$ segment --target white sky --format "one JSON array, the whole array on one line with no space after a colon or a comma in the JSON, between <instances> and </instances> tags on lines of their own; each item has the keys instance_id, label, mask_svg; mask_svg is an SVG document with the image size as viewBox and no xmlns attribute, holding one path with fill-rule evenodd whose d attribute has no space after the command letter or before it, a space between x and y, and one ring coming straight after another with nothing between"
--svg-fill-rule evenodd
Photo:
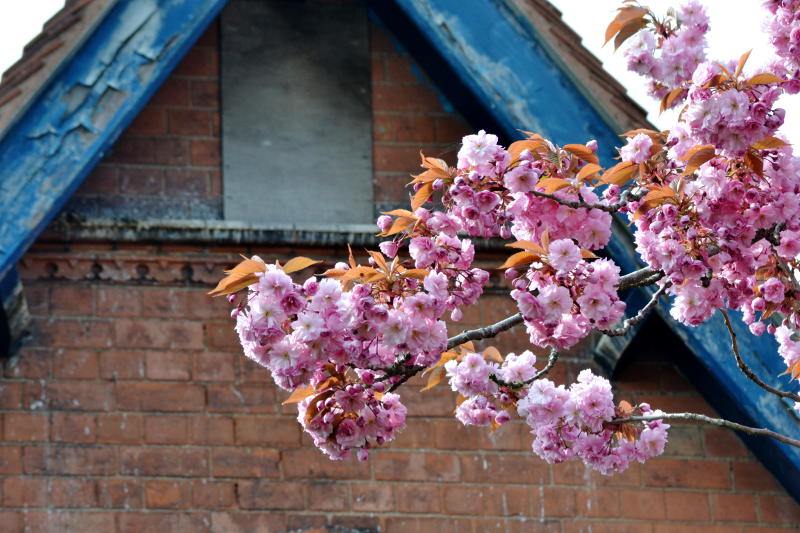
<instances>
[{"instance_id":1,"label":"white sky","mask_svg":"<svg viewBox=\"0 0 800 533\"><path fill-rule=\"evenodd\" d=\"M612 44L602 47L605 28L613 18L617 7L621 5L621 0L549 0L562 11L564 20L582 37L584 45L601 60L605 68L625 86L632 98L650 112L649 119L661 128L669 128L674 121L675 112L658 116L658 103L646 95L644 79L635 74L627 72L621 53L614 53ZM769 55L770 48L761 30L761 23L766 15L760 0L704 0L711 19L711 27L708 37L710 58L718 60L736 59L747 50L754 49L749 61L751 67L760 63ZM43 23L63 6L64 0L0 0L0 9L3 15L0 19L0 72L4 71L21 56L23 47L41 31ZM792 96L785 96L779 104L787 110L787 119L782 131L790 138L800 138L800 94ZM662 13L670 6L677 7L683 0L644 0L643 3Z\"/></svg>"},{"instance_id":2,"label":"white sky","mask_svg":"<svg viewBox=\"0 0 800 533\"><path fill-rule=\"evenodd\" d=\"M645 89L645 79L636 74L627 72L621 51L614 53L613 42L603 47L605 28L615 15L617 7L622 5L621 0L550 0L562 13L563 19L582 37L583 43L593 54L601 60L606 70L625 86L633 99L649 112L649 120L664 130L672 126L677 115L676 111L658 116L659 102L647 96ZM703 0L710 18L710 30L707 36L709 45L708 58L719 61L736 60L746 51L753 49L747 65L753 67L764 63L771 53L771 47L762 31L761 26L768 13L761 5L761 0ZM784 107L787 112L785 124L780 131L787 135L790 140L800 138L800 94L791 96L785 95L779 102L779 107ZM684 0L642 0L642 4L652 8L661 15L670 7L679 7Z\"/></svg>"},{"instance_id":3,"label":"white sky","mask_svg":"<svg viewBox=\"0 0 800 533\"><path fill-rule=\"evenodd\" d=\"M21 57L24 46L42 31L42 25L64 5L64 0L0 0L0 10L3 14L0 18L0 72L4 71Z\"/></svg>"}]
</instances>

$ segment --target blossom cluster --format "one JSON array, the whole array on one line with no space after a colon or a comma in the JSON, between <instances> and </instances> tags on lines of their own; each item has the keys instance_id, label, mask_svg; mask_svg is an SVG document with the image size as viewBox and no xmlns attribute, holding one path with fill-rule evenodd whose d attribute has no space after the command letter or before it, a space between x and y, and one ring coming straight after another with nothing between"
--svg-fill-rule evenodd
<instances>
[{"instance_id":1,"label":"blossom cluster","mask_svg":"<svg viewBox=\"0 0 800 533\"><path fill-rule=\"evenodd\" d=\"M445 365L451 388L464 398L456 410L456 416L464 425L499 426L511 419L506 409L516 404L516 410L529 426L534 437L532 448L535 454L550 463L560 463L573 458L581 459L588 466L605 474L624 471L633 460L642 462L663 452L669 426L658 419L636 427L628 423L625 431L620 431L620 421L632 413L614 406L610 382L604 378L594 375L589 369L581 371L576 382L566 389L563 385L556 386L550 379L536 379L536 356L528 350L518 355L511 353L500 363L486 361L482 354L466 353L461 360L450 360ZM643 403L637 407L637 413L659 415L659 411L651 412L649 405Z\"/></svg>"},{"instance_id":2,"label":"blossom cluster","mask_svg":"<svg viewBox=\"0 0 800 533\"><path fill-rule=\"evenodd\" d=\"M764 4L773 15L767 19L764 25L764 31L768 36L770 41L779 60L773 63L772 67L777 74L785 78L789 83L785 84L788 91L794 93L800 91L800 17L798 13L800 9L800 0L767 0Z\"/></svg>"}]
</instances>

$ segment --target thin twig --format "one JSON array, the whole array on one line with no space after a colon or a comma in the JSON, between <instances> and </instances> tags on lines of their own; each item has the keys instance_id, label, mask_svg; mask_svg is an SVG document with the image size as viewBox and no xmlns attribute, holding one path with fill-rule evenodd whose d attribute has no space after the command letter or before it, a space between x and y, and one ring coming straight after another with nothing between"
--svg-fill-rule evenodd
<instances>
[{"instance_id":1,"label":"thin twig","mask_svg":"<svg viewBox=\"0 0 800 533\"><path fill-rule=\"evenodd\" d=\"M521 313L517 313L492 325L464 332L448 339L447 350L466 342L490 338L523 322L523 318Z\"/></svg>"},{"instance_id":2,"label":"thin twig","mask_svg":"<svg viewBox=\"0 0 800 533\"><path fill-rule=\"evenodd\" d=\"M614 419L610 423L615 424L619 423L640 421L673 420L681 420L699 422L727 428L746 433L756 435L767 436L796 447L800 448L800 440L794 439L768 429L756 428L750 427L723 419L708 417L709 416L693 413L664 413L666 414L653 415L633 416L626 418Z\"/></svg>"},{"instance_id":3,"label":"thin twig","mask_svg":"<svg viewBox=\"0 0 800 533\"><path fill-rule=\"evenodd\" d=\"M631 328L641 322L647 315L657 304L659 299L671 284L670 282L666 282L655 292L650 300L635 316L625 320L621 327L609 330L599 330L607 336L621 336L627 334Z\"/></svg>"},{"instance_id":4,"label":"thin twig","mask_svg":"<svg viewBox=\"0 0 800 533\"><path fill-rule=\"evenodd\" d=\"M653 284L664 276L663 272L654 270L646 267L624 275L620 277L617 287L617 290L624 290Z\"/></svg>"},{"instance_id":5,"label":"thin twig","mask_svg":"<svg viewBox=\"0 0 800 533\"><path fill-rule=\"evenodd\" d=\"M551 370L558 360L559 352L552 348L548 356L547 364L538 372L532 377L527 380L518 382L507 382L493 374L489 376L492 381L498 385L507 387L516 390L520 389L526 385L530 384L547 374Z\"/></svg>"},{"instance_id":6,"label":"thin twig","mask_svg":"<svg viewBox=\"0 0 800 533\"><path fill-rule=\"evenodd\" d=\"M800 402L800 396L796 394L779 390L763 382L749 367L743 360L738 347L737 336L733 328L727 312L723 309L720 310L731 338L731 348L734 353L737 364L740 370L752 381L765 390L780 397L792 399L796 402Z\"/></svg>"},{"instance_id":7,"label":"thin twig","mask_svg":"<svg viewBox=\"0 0 800 533\"><path fill-rule=\"evenodd\" d=\"M620 200L612 204L593 203L589 203L582 201L569 200L561 198L553 194L547 193L541 191L535 190L530 191L533 195L544 198L550 199L562 205L577 209L595 209L611 213L616 213L629 202L641 199L648 191L644 190L634 193L628 188L620 197Z\"/></svg>"}]
</instances>

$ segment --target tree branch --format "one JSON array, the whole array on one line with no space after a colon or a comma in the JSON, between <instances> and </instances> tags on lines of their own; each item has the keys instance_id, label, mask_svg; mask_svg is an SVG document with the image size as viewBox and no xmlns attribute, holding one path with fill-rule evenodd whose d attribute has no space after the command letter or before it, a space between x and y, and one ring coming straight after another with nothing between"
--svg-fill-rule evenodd
<instances>
[{"instance_id":1,"label":"tree branch","mask_svg":"<svg viewBox=\"0 0 800 533\"><path fill-rule=\"evenodd\" d=\"M671 282L666 282L655 292L650 300L635 316L625 320L621 327L605 331L599 330L606 335L611 336L621 336L627 334L631 328L642 321L647 315L657 304L659 299L671 284Z\"/></svg>"},{"instance_id":2,"label":"tree branch","mask_svg":"<svg viewBox=\"0 0 800 533\"><path fill-rule=\"evenodd\" d=\"M731 348L734 353L737 364L740 370L752 381L765 390L780 397L792 399L796 402L800 402L800 396L796 394L779 390L763 382L746 364L741 357L738 346L737 336L733 328L727 312L723 309L720 310L731 338Z\"/></svg>"},{"instance_id":3,"label":"tree branch","mask_svg":"<svg viewBox=\"0 0 800 533\"><path fill-rule=\"evenodd\" d=\"M553 200L562 205L576 209L595 209L611 213L615 213L631 201L635 201L641 199L648 191L644 190L634 193L629 189L623 192L618 201L612 204L593 203L589 203L577 200L569 200L561 198L555 195L535 190L529 191L536 196Z\"/></svg>"},{"instance_id":4,"label":"tree branch","mask_svg":"<svg viewBox=\"0 0 800 533\"><path fill-rule=\"evenodd\" d=\"M523 318L521 313L517 313L492 325L464 332L448 339L447 350L469 341L479 340L493 337L500 333L509 329L523 322Z\"/></svg>"},{"instance_id":5,"label":"tree branch","mask_svg":"<svg viewBox=\"0 0 800 533\"><path fill-rule=\"evenodd\" d=\"M704 423L726 428L754 435L767 436L796 447L800 448L800 440L794 439L768 429L755 428L718 418L714 418L704 415L693 413L664 413L666 414L654 415L633 416L626 418L615 419L610 422L616 424L627 422L644 421L642 422L661 420L680 420Z\"/></svg>"}]
</instances>

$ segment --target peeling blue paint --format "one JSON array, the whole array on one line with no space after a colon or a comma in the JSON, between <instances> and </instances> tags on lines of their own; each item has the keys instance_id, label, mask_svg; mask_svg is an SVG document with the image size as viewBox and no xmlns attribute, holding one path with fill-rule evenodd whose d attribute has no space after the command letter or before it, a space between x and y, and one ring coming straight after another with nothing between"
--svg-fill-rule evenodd
<instances>
[{"instance_id":1,"label":"peeling blue paint","mask_svg":"<svg viewBox=\"0 0 800 533\"><path fill-rule=\"evenodd\" d=\"M67 63L55 75L24 114L0 141L0 213L0 279L11 268L50 220L54 217L90 171L138 113L226 3L222 0L173 1L169 0L120 0L109 12Z\"/></svg>"}]
</instances>

